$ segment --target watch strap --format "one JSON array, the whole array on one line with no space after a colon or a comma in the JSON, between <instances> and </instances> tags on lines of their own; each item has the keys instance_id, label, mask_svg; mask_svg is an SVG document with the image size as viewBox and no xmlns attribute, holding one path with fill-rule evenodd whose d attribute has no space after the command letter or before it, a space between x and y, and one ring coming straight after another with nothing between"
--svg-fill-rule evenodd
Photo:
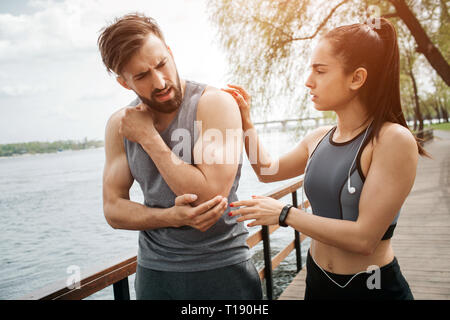
<instances>
[{"instance_id":1,"label":"watch strap","mask_svg":"<svg viewBox=\"0 0 450 320\"><path fill-rule=\"evenodd\" d=\"M281 211L279 218L279 225L283 227L288 227L288 226L285 222L286 219L290 209L294 206L291 205L289 204L285 206L284 206L282 210Z\"/></svg>"}]
</instances>

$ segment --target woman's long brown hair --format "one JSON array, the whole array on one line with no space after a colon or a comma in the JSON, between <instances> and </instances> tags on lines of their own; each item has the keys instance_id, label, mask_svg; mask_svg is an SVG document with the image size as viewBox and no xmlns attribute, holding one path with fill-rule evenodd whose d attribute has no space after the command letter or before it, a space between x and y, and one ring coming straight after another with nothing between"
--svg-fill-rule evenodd
<instances>
[{"instance_id":1,"label":"woman's long brown hair","mask_svg":"<svg viewBox=\"0 0 450 320\"><path fill-rule=\"evenodd\" d=\"M374 25L360 24L341 26L330 31L322 37L329 40L336 55L342 59L345 73L351 73L361 66L367 70L367 78L359 93L360 100L368 109L368 117L373 118L372 129L368 139L377 138L384 122L388 121L399 124L409 129L401 106L400 91L400 63L397 33L393 25L387 19L379 18ZM430 156L420 144L420 139L416 138L419 154L423 156Z\"/></svg>"}]
</instances>

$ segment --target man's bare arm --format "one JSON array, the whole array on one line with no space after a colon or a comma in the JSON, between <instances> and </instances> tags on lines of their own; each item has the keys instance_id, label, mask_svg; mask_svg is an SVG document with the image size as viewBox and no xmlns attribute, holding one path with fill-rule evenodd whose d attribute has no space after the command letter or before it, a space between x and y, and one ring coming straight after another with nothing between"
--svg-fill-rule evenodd
<instances>
[{"instance_id":1,"label":"man's bare arm","mask_svg":"<svg viewBox=\"0 0 450 320\"><path fill-rule=\"evenodd\" d=\"M131 230L144 230L168 227L177 227L188 225L203 231L210 227L223 212L226 207L226 203L220 196L212 199L201 206L196 207L192 207L188 204L193 202L196 198L189 195L178 196L175 202L175 206L167 209L154 208L150 208L138 203L129 200L129 190L133 183L133 178L130 172L123 143L123 137L119 133L120 118L123 111L119 111L110 118L107 125L105 137L105 151L106 159L103 177L103 205L105 218L113 228Z\"/></svg>"},{"instance_id":2,"label":"man's bare arm","mask_svg":"<svg viewBox=\"0 0 450 320\"><path fill-rule=\"evenodd\" d=\"M240 114L237 104L231 96L217 89L213 89L204 94L200 100L197 113L197 120L201 122L202 132L194 147L194 160L197 165L192 165L182 161L170 149L165 143L159 134L149 134L141 144L143 148L150 156L166 182L176 195L190 193L198 195L198 199L193 204L199 204L217 195L227 197L234 181L239 163L240 154L242 150L242 127Z\"/></svg>"}]
</instances>

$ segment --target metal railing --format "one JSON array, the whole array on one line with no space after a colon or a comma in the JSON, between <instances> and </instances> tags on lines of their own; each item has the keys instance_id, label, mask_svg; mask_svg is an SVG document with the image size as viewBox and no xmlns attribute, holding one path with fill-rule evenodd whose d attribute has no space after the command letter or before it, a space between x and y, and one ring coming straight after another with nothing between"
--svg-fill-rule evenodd
<instances>
[{"instance_id":1,"label":"metal railing","mask_svg":"<svg viewBox=\"0 0 450 320\"><path fill-rule=\"evenodd\" d=\"M301 243L308 237L302 235L296 230L294 228L294 240L291 242L272 259L271 259L270 236L273 232L279 228L279 225L275 225L271 226L262 226L261 230L249 237L247 244L251 247L253 247L249 241L252 237L257 237L259 241L263 240L264 266L259 272L259 275L261 280L265 279L266 285L266 293L267 299L272 300L273 298L273 275L272 271L276 269L285 258L294 250L296 251L296 258L297 272L302 271ZM279 199L291 193L293 206L298 208L297 191L303 184L303 177L280 188L266 194L263 196L271 197L275 199ZM309 205L309 202L305 201L303 205L306 209Z\"/></svg>"},{"instance_id":2,"label":"metal railing","mask_svg":"<svg viewBox=\"0 0 450 320\"><path fill-rule=\"evenodd\" d=\"M31 293L21 298L23 300L78 300L83 299L103 289L112 285L115 300L130 300L128 277L136 272L137 262L137 256L133 254L125 258L121 258L105 267L93 269L84 276L76 287L68 286L66 280L57 282L49 286ZM297 273L302 269L301 244L307 237L299 234L299 232L294 230L294 240L272 258L271 258L270 235L279 228L278 224L273 226L262 226L260 230L254 233L247 238L247 244L251 249L263 240L264 267L259 272L259 278L266 281L266 295L269 300L273 300L273 272L288 255L295 249L296 255ZM298 208L297 195L297 190L302 187L303 181L303 176L286 185L265 194L264 195L275 199L279 199L289 194L292 194L292 205ZM308 207L309 203L305 200L304 207Z\"/></svg>"}]
</instances>

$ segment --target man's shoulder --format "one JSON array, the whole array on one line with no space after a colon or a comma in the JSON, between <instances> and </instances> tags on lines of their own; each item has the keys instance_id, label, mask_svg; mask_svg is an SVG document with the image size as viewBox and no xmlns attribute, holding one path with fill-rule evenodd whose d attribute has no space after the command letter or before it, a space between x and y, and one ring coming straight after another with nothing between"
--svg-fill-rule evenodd
<instances>
[{"instance_id":1,"label":"man's shoulder","mask_svg":"<svg viewBox=\"0 0 450 320\"><path fill-rule=\"evenodd\" d=\"M137 96L135 99L131 101L128 105L121 107L111 114L107 122L107 128L112 126L113 127L118 127L120 120L124 113L127 108L137 106L141 101Z\"/></svg>"},{"instance_id":2,"label":"man's shoulder","mask_svg":"<svg viewBox=\"0 0 450 320\"><path fill-rule=\"evenodd\" d=\"M236 102L233 97L229 94L215 87L211 86L207 86L204 91L199 101L198 107L200 112L215 113L239 112L239 108Z\"/></svg>"},{"instance_id":3,"label":"man's shoulder","mask_svg":"<svg viewBox=\"0 0 450 320\"><path fill-rule=\"evenodd\" d=\"M118 154L124 152L123 143L122 145L123 136L120 132L120 123L124 112L127 107L122 107L113 113L109 118L106 125L105 134L105 150L107 154L112 152Z\"/></svg>"},{"instance_id":4,"label":"man's shoulder","mask_svg":"<svg viewBox=\"0 0 450 320\"><path fill-rule=\"evenodd\" d=\"M200 101L205 101L203 100L210 101L215 101L222 100L227 102L230 101L235 101L233 97L228 93L220 89L213 86L207 85L200 99Z\"/></svg>"},{"instance_id":5,"label":"man's shoulder","mask_svg":"<svg viewBox=\"0 0 450 320\"><path fill-rule=\"evenodd\" d=\"M110 130L112 130L111 129L119 131L118 130L120 124L120 120L123 115L125 111L125 109L129 106L125 106L117 110L113 113L110 116L107 122L106 128Z\"/></svg>"},{"instance_id":6,"label":"man's shoulder","mask_svg":"<svg viewBox=\"0 0 450 320\"><path fill-rule=\"evenodd\" d=\"M235 128L242 127L239 108L233 97L229 94L217 88L211 86L207 86L202 95L199 101L197 111L197 120L202 121L208 126L215 127L219 129L228 128Z\"/></svg>"}]
</instances>

